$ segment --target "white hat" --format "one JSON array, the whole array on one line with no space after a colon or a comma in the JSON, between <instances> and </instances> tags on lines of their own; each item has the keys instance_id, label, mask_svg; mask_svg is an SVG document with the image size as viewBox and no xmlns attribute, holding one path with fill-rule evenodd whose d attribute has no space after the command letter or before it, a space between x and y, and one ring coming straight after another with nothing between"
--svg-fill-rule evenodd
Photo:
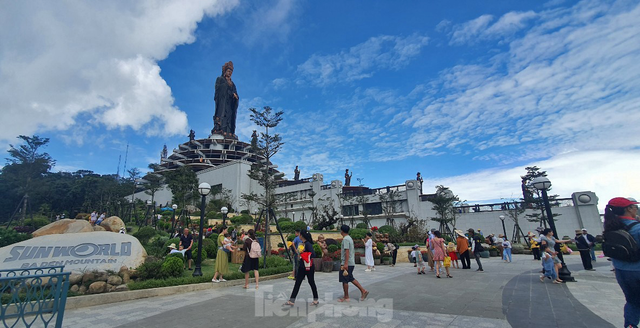
<instances>
[{"instance_id":1,"label":"white hat","mask_svg":"<svg viewBox=\"0 0 640 328\"><path fill-rule=\"evenodd\" d=\"M176 249L176 247L175 243L173 243L169 245L168 248L172 249Z\"/></svg>"}]
</instances>

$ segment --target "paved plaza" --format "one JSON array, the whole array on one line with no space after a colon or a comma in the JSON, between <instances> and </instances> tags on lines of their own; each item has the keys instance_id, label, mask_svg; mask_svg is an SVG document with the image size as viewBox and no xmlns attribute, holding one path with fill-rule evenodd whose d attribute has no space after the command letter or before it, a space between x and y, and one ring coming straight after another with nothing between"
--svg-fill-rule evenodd
<instances>
[{"instance_id":1,"label":"paved plaza","mask_svg":"<svg viewBox=\"0 0 640 328\"><path fill-rule=\"evenodd\" d=\"M351 284L350 292L352 299L350 303L338 303L337 299L342 293L336 272L315 274L321 303L318 307L310 306L311 290L304 281L295 307L285 310L281 306L288 298L294 282L285 278L263 282L257 292L254 288L246 290L239 286L223 287L213 284L209 290L66 310L64 327L177 327L185 325L199 327L223 326L228 327L248 327L258 325L265 327L515 327L623 327L622 311L624 298L607 261L599 258L595 265L596 271L583 271L579 256L564 256L577 282L558 285L539 282L540 263L527 255L515 255L513 263L504 263L499 258L483 259L484 272L478 273L472 260L472 270L452 269L453 279L437 278L432 274L418 276L412 264L402 263L395 267L381 266L374 272L366 273L361 265L356 267L355 276L371 294L365 302L358 302L360 294Z\"/></svg>"}]
</instances>

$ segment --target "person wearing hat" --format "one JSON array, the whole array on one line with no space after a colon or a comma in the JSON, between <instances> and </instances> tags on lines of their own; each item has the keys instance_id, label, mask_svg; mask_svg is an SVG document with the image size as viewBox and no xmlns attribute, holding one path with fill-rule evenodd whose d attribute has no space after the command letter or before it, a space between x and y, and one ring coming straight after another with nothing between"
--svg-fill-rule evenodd
<instances>
[{"instance_id":1,"label":"person wearing hat","mask_svg":"<svg viewBox=\"0 0 640 328\"><path fill-rule=\"evenodd\" d=\"M629 262L616 259L612 259L613 264L617 281L625 295L626 303L624 307L624 327L637 327L640 320L640 261L633 262ZM604 232L606 232L624 229L631 235L637 244L640 244L640 224L635 224L638 211L637 201L632 201L626 198L621 197L617 197L610 200L605 208L604 219Z\"/></svg>"},{"instance_id":2,"label":"person wearing hat","mask_svg":"<svg viewBox=\"0 0 640 328\"><path fill-rule=\"evenodd\" d=\"M590 246L588 241L584 237L581 229L576 229L575 232L576 236L575 237L576 245L580 254L583 266L585 270L592 271L596 271L593 268L590 255Z\"/></svg>"},{"instance_id":3,"label":"person wearing hat","mask_svg":"<svg viewBox=\"0 0 640 328\"><path fill-rule=\"evenodd\" d=\"M417 273L418 275L422 274L426 274L425 272L426 266L424 263L419 245L415 244L412 248L412 255L416 260Z\"/></svg>"},{"instance_id":4,"label":"person wearing hat","mask_svg":"<svg viewBox=\"0 0 640 328\"><path fill-rule=\"evenodd\" d=\"M468 231L469 234L469 238L472 246L471 246L474 257L479 268L475 271L484 272L480 258L482 256L479 254L485 250L481 244L483 240L482 236L478 234L475 233L474 229L470 228Z\"/></svg>"},{"instance_id":5,"label":"person wearing hat","mask_svg":"<svg viewBox=\"0 0 640 328\"><path fill-rule=\"evenodd\" d=\"M469 242L467 238L461 230L454 230L457 235L456 243L458 254L460 255L460 259L462 263L462 269L470 269Z\"/></svg>"},{"instance_id":6,"label":"person wearing hat","mask_svg":"<svg viewBox=\"0 0 640 328\"><path fill-rule=\"evenodd\" d=\"M582 237L587 243L589 247L590 256L592 261L596 261L595 250L595 242L596 240L594 236L590 234L589 235L587 231L584 227L581 230Z\"/></svg>"},{"instance_id":7,"label":"person wearing hat","mask_svg":"<svg viewBox=\"0 0 640 328\"><path fill-rule=\"evenodd\" d=\"M534 257L534 260L541 260L540 247L539 243L536 239L534 233L530 232L529 231L528 236L531 250Z\"/></svg>"}]
</instances>

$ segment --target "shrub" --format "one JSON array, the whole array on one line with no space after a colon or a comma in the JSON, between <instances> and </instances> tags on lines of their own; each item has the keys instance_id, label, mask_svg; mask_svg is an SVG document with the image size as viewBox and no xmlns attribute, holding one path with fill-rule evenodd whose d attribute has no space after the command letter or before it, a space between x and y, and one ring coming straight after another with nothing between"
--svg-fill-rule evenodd
<instances>
[{"instance_id":1,"label":"shrub","mask_svg":"<svg viewBox=\"0 0 640 328\"><path fill-rule=\"evenodd\" d=\"M286 222L281 222L278 224L280 229L280 232L285 233L290 233L294 232L295 228L294 227L294 223L285 221Z\"/></svg>"},{"instance_id":2,"label":"shrub","mask_svg":"<svg viewBox=\"0 0 640 328\"><path fill-rule=\"evenodd\" d=\"M160 247L153 245L143 245L144 248L148 255L153 257L160 258L164 257L167 253L167 251L161 247Z\"/></svg>"},{"instance_id":3,"label":"shrub","mask_svg":"<svg viewBox=\"0 0 640 328\"><path fill-rule=\"evenodd\" d=\"M36 218L32 219L26 219L25 222L25 226L29 226L32 227L37 230L38 229L47 225L51 223L48 219L40 218Z\"/></svg>"},{"instance_id":4,"label":"shrub","mask_svg":"<svg viewBox=\"0 0 640 328\"><path fill-rule=\"evenodd\" d=\"M183 267L184 263L183 260L177 257L167 257L161 266L161 272L162 276L167 277L180 277L183 273Z\"/></svg>"},{"instance_id":5,"label":"shrub","mask_svg":"<svg viewBox=\"0 0 640 328\"><path fill-rule=\"evenodd\" d=\"M179 258L180 260L184 262L184 257L182 253L177 252L177 253L168 254L166 257L167 259L171 257Z\"/></svg>"},{"instance_id":6,"label":"shrub","mask_svg":"<svg viewBox=\"0 0 640 328\"><path fill-rule=\"evenodd\" d=\"M333 253L339 249L337 245L333 244L332 245L328 245L328 249L327 247L329 253Z\"/></svg>"},{"instance_id":7,"label":"shrub","mask_svg":"<svg viewBox=\"0 0 640 328\"><path fill-rule=\"evenodd\" d=\"M367 229L355 228L357 229L353 229L350 231L350 235L354 241L357 240L364 239L368 231Z\"/></svg>"},{"instance_id":8,"label":"shrub","mask_svg":"<svg viewBox=\"0 0 640 328\"><path fill-rule=\"evenodd\" d=\"M210 211L212 212L208 212L205 217L207 218L205 219L222 219L222 214L218 212Z\"/></svg>"},{"instance_id":9,"label":"shrub","mask_svg":"<svg viewBox=\"0 0 640 328\"><path fill-rule=\"evenodd\" d=\"M215 233L213 233L209 236L206 238L212 240L217 247L217 241L219 234L214 232Z\"/></svg>"},{"instance_id":10,"label":"shrub","mask_svg":"<svg viewBox=\"0 0 640 328\"><path fill-rule=\"evenodd\" d=\"M384 248L384 244L381 242L379 242L375 244L377 248L380 252L383 252Z\"/></svg>"},{"instance_id":11,"label":"shrub","mask_svg":"<svg viewBox=\"0 0 640 328\"><path fill-rule=\"evenodd\" d=\"M0 228L0 247L4 247L21 241L26 240L31 238L31 235L26 234L17 232L18 231L8 229Z\"/></svg>"},{"instance_id":12,"label":"shrub","mask_svg":"<svg viewBox=\"0 0 640 328\"><path fill-rule=\"evenodd\" d=\"M356 229L364 229L368 230L369 227L368 226L366 223L359 223L356 225Z\"/></svg>"},{"instance_id":13,"label":"shrub","mask_svg":"<svg viewBox=\"0 0 640 328\"><path fill-rule=\"evenodd\" d=\"M322 255L322 250L320 246L320 245L317 244L313 244L313 248L316 256L318 257Z\"/></svg>"},{"instance_id":14,"label":"shrub","mask_svg":"<svg viewBox=\"0 0 640 328\"><path fill-rule=\"evenodd\" d=\"M248 214L241 214L243 215L233 217L231 218L230 219L231 222L236 225L245 224L251 224L254 222L253 217L252 217Z\"/></svg>"},{"instance_id":15,"label":"shrub","mask_svg":"<svg viewBox=\"0 0 640 328\"><path fill-rule=\"evenodd\" d=\"M329 245L338 245L338 242L334 239L330 238L326 238L328 239L325 239L326 244Z\"/></svg>"},{"instance_id":16,"label":"shrub","mask_svg":"<svg viewBox=\"0 0 640 328\"><path fill-rule=\"evenodd\" d=\"M147 226L141 228L135 233L132 235L135 237L143 244L147 244L150 238L151 238L156 235L156 230L151 227Z\"/></svg>"},{"instance_id":17,"label":"shrub","mask_svg":"<svg viewBox=\"0 0 640 328\"><path fill-rule=\"evenodd\" d=\"M287 241L291 241L292 242L295 238L296 237L294 233L292 233L287 236Z\"/></svg>"},{"instance_id":18,"label":"shrub","mask_svg":"<svg viewBox=\"0 0 640 328\"><path fill-rule=\"evenodd\" d=\"M289 218L285 217L282 217L278 219L278 223L287 222L291 222L293 221Z\"/></svg>"},{"instance_id":19,"label":"shrub","mask_svg":"<svg viewBox=\"0 0 640 328\"><path fill-rule=\"evenodd\" d=\"M146 262L139 266L136 271L140 280L157 279L161 279L163 278L161 270L162 262L158 261L152 262Z\"/></svg>"},{"instance_id":20,"label":"shrub","mask_svg":"<svg viewBox=\"0 0 640 328\"><path fill-rule=\"evenodd\" d=\"M396 233L396 231L394 227L389 225L382 225L378 230L378 232L384 234L384 233L388 233L390 235L394 233Z\"/></svg>"},{"instance_id":21,"label":"shrub","mask_svg":"<svg viewBox=\"0 0 640 328\"><path fill-rule=\"evenodd\" d=\"M306 230L307 226L305 222L303 221L297 221L295 222L294 223L294 232L297 228L298 229L302 231L302 230Z\"/></svg>"},{"instance_id":22,"label":"shrub","mask_svg":"<svg viewBox=\"0 0 640 328\"><path fill-rule=\"evenodd\" d=\"M168 246L172 244L172 243L175 244L177 250L179 248L179 244L180 240L177 236L176 238L174 238L166 240L162 247L168 254L169 251Z\"/></svg>"},{"instance_id":23,"label":"shrub","mask_svg":"<svg viewBox=\"0 0 640 328\"><path fill-rule=\"evenodd\" d=\"M512 244L512 253L515 254L523 254L525 246L521 244Z\"/></svg>"},{"instance_id":24,"label":"shrub","mask_svg":"<svg viewBox=\"0 0 640 328\"><path fill-rule=\"evenodd\" d=\"M272 255L266 257L267 268L272 268L284 266L289 266L290 269L291 264L289 261L279 256ZM263 266L263 257L259 257L259 267L262 268Z\"/></svg>"},{"instance_id":25,"label":"shrub","mask_svg":"<svg viewBox=\"0 0 640 328\"><path fill-rule=\"evenodd\" d=\"M203 240L203 249L206 251L208 258L212 258L212 259L216 258L217 252L217 247L216 242L206 238L204 239Z\"/></svg>"}]
</instances>

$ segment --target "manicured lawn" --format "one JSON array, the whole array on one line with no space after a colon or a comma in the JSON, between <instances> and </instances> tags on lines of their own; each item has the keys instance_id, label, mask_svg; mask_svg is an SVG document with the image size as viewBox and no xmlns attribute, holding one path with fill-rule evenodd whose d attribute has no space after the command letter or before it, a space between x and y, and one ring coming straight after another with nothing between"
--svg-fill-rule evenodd
<instances>
[{"instance_id":1,"label":"manicured lawn","mask_svg":"<svg viewBox=\"0 0 640 328\"><path fill-rule=\"evenodd\" d=\"M204 277L213 277L215 270L215 259L207 259L203 261L201 268ZM239 272L240 264L229 263L229 273ZM193 271L185 269L182 276L185 277L192 277ZM195 269L195 259L192 264L192 269Z\"/></svg>"}]
</instances>

